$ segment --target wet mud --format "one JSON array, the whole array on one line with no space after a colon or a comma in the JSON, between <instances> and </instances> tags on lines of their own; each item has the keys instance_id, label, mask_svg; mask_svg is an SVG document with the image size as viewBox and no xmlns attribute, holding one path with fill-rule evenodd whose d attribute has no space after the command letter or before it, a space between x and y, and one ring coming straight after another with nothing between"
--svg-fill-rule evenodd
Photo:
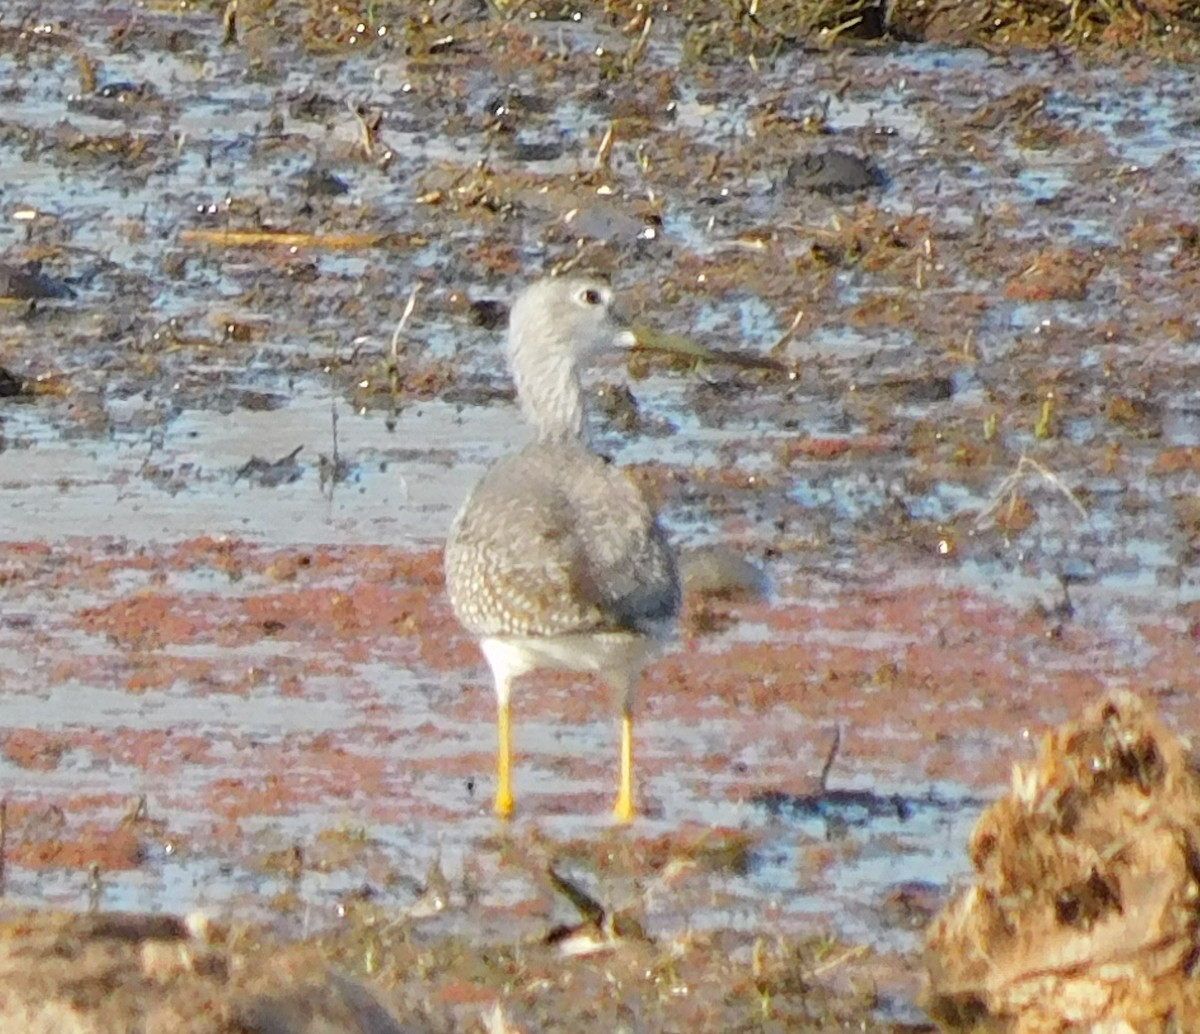
<instances>
[{"instance_id":1,"label":"wet mud","mask_svg":"<svg viewBox=\"0 0 1200 1034\"><path fill-rule=\"evenodd\" d=\"M930 1022L917 1006L922 928L970 871L968 833L1043 733L1113 690L1134 689L1185 736L1200 726L1197 667L1200 436L1195 303L1200 275L1193 70L1197 27L1184 5L1072 5L1076 20L1033 16L1016 4L962 5L963 25L934 24L896 3L890 26L836 19L793 24L767 5L651 11L638 5L276 5L92 5L0 17L0 664L4 887L10 906L192 913L325 958L435 1029L558 1028L901 1029ZM647 672L637 734L642 820L626 831L609 827L618 734L607 691L564 675L530 677L515 701L517 820L503 828L489 813L495 731L488 673L443 598L440 547L453 513L488 463L526 441L499 350L507 300L537 274L583 268L611 276L646 341L683 337L725 358L635 353L626 368L597 371L595 430L603 452L638 471L693 572L678 646ZM599 906L580 913L551 871Z\"/></svg>"}]
</instances>

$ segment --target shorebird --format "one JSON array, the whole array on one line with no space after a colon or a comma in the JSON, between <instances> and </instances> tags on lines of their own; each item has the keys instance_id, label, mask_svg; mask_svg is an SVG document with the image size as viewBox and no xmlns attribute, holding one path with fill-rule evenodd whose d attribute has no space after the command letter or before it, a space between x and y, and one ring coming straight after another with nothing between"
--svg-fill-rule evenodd
<instances>
[{"instance_id":1,"label":"shorebird","mask_svg":"<svg viewBox=\"0 0 1200 1034\"><path fill-rule=\"evenodd\" d=\"M476 486L455 519L446 545L445 564L448 595L457 618L477 639L494 678L498 707L496 814L508 819L513 813L510 693L517 678L539 668L598 673L615 691L621 718L618 790L614 810L617 821L628 822L635 817L633 770L634 696L641 669L671 633L680 607L680 583L674 555L664 532L642 492L623 471L595 454L589 443L580 373L582 363L600 352L631 347L637 340L614 313L612 289L598 280L573 278L541 280L525 290L511 307L506 356L523 414L536 430L536 441L493 465Z\"/></svg>"}]
</instances>

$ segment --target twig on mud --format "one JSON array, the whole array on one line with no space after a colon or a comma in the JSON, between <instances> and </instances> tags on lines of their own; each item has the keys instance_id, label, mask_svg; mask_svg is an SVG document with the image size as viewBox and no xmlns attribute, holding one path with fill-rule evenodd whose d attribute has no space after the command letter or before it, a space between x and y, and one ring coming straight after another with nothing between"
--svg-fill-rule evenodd
<instances>
[{"instance_id":1,"label":"twig on mud","mask_svg":"<svg viewBox=\"0 0 1200 1034\"><path fill-rule=\"evenodd\" d=\"M416 298L422 286L419 282L410 293L404 310L394 330L391 341L391 358L394 364L397 360L400 337L415 308Z\"/></svg>"},{"instance_id":2,"label":"twig on mud","mask_svg":"<svg viewBox=\"0 0 1200 1034\"><path fill-rule=\"evenodd\" d=\"M1016 491L1017 487L1030 469L1041 477L1068 500L1084 521L1088 519L1088 512L1072 490L1065 485L1059 476L1037 461L1023 454L1019 459L1015 469L1006 476L1000 484L991 501L976 518L974 526L976 530L980 529L991 516L1008 500L1010 519L1017 504L1018 497Z\"/></svg>"},{"instance_id":3,"label":"twig on mud","mask_svg":"<svg viewBox=\"0 0 1200 1034\"><path fill-rule=\"evenodd\" d=\"M229 0L224 10L222 18L223 31L222 46L229 46L236 45L238 41L237 22L238 0Z\"/></svg>"},{"instance_id":4,"label":"twig on mud","mask_svg":"<svg viewBox=\"0 0 1200 1034\"><path fill-rule=\"evenodd\" d=\"M624 56L623 61L625 72L631 72L639 61L645 52L653 25L653 17L646 13L638 38Z\"/></svg>"},{"instance_id":5,"label":"twig on mud","mask_svg":"<svg viewBox=\"0 0 1200 1034\"><path fill-rule=\"evenodd\" d=\"M80 97L95 93L97 89L97 73L95 63L89 55L81 49L72 49L72 55L80 75Z\"/></svg>"},{"instance_id":6,"label":"twig on mud","mask_svg":"<svg viewBox=\"0 0 1200 1034\"><path fill-rule=\"evenodd\" d=\"M615 125L611 121L598 147L593 163L593 168L597 171L605 171L609 169L611 154L615 137Z\"/></svg>"},{"instance_id":7,"label":"twig on mud","mask_svg":"<svg viewBox=\"0 0 1200 1034\"><path fill-rule=\"evenodd\" d=\"M605 922L606 910L600 903L575 882L559 874L552 864L546 868L551 883L558 892L568 899L584 919L598 926Z\"/></svg>"},{"instance_id":8,"label":"twig on mud","mask_svg":"<svg viewBox=\"0 0 1200 1034\"><path fill-rule=\"evenodd\" d=\"M88 903L86 912L93 915L99 911L103 888L101 877L101 869L98 863L93 862L88 868Z\"/></svg>"},{"instance_id":9,"label":"twig on mud","mask_svg":"<svg viewBox=\"0 0 1200 1034\"><path fill-rule=\"evenodd\" d=\"M331 399L330 405L331 425L331 456L319 455L318 462L318 473L320 488L328 501L332 502L336 485L348 477L351 465L340 457L338 429L339 420L336 399Z\"/></svg>"},{"instance_id":10,"label":"twig on mud","mask_svg":"<svg viewBox=\"0 0 1200 1034\"><path fill-rule=\"evenodd\" d=\"M387 234L377 232L363 233L333 233L327 234L269 229L239 229L197 227L180 231L179 239L182 244L208 245L226 247L250 247L307 248L329 250L347 250L376 247L387 239Z\"/></svg>"},{"instance_id":11,"label":"twig on mud","mask_svg":"<svg viewBox=\"0 0 1200 1034\"><path fill-rule=\"evenodd\" d=\"M0 897L6 893L6 855L8 822L7 821L7 797L0 801Z\"/></svg>"},{"instance_id":12,"label":"twig on mud","mask_svg":"<svg viewBox=\"0 0 1200 1034\"><path fill-rule=\"evenodd\" d=\"M839 752L842 733L840 724L835 727L834 735L819 776L819 789L823 795L826 791L829 774Z\"/></svg>"},{"instance_id":13,"label":"twig on mud","mask_svg":"<svg viewBox=\"0 0 1200 1034\"><path fill-rule=\"evenodd\" d=\"M805 309L799 308L787 329L783 332L773 345L767 350L767 354L777 358L783 352L790 341L794 338L798 328L805 315Z\"/></svg>"},{"instance_id":14,"label":"twig on mud","mask_svg":"<svg viewBox=\"0 0 1200 1034\"><path fill-rule=\"evenodd\" d=\"M371 111L366 110L362 104L358 104L347 101L347 108L357 121L360 133L360 141L364 156L367 160L372 159L377 142L377 133L382 121L382 111L378 109Z\"/></svg>"},{"instance_id":15,"label":"twig on mud","mask_svg":"<svg viewBox=\"0 0 1200 1034\"><path fill-rule=\"evenodd\" d=\"M870 950L870 945L863 944L848 949L840 954L826 961L809 971L808 975L812 977L820 977L845 964L856 960L868 954Z\"/></svg>"},{"instance_id":16,"label":"twig on mud","mask_svg":"<svg viewBox=\"0 0 1200 1034\"><path fill-rule=\"evenodd\" d=\"M403 312L393 332L390 348L390 358L387 364L387 370L389 381L389 410L386 422L387 429L393 432L400 411L399 394L402 380L399 366L400 344L404 329L414 310L417 297L422 285L418 283L411 290Z\"/></svg>"},{"instance_id":17,"label":"twig on mud","mask_svg":"<svg viewBox=\"0 0 1200 1034\"><path fill-rule=\"evenodd\" d=\"M578 247L576 251L565 260L555 263L550 270L550 276L562 276L572 271L582 262L593 254L596 249L595 242L587 241Z\"/></svg>"},{"instance_id":18,"label":"twig on mud","mask_svg":"<svg viewBox=\"0 0 1200 1034\"><path fill-rule=\"evenodd\" d=\"M147 799L145 795L141 795L130 802L126 812L121 821L121 826L126 827L133 826L147 820L149 816Z\"/></svg>"}]
</instances>

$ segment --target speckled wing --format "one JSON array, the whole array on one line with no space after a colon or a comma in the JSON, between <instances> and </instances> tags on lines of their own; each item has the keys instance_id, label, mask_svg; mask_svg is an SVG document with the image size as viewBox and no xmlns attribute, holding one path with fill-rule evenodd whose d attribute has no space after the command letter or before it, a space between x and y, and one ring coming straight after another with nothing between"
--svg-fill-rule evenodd
<instances>
[{"instance_id":1,"label":"speckled wing","mask_svg":"<svg viewBox=\"0 0 1200 1034\"><path fill-rule=\"evenodd\" d=\"M676 616L681 596L674 557L664 534L637 486L618 468L612 467L579 445L541 443L500 461L482 479L457 517L445 550L448 593L459 620L476 636L550 636L584 632L623 630L650 633Z\"/></svg>"}]
</instances>

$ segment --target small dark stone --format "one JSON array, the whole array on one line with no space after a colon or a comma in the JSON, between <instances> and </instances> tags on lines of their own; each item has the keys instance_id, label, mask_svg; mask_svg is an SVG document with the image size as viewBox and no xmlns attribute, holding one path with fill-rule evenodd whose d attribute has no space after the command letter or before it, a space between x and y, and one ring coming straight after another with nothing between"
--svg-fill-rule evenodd
<instances>
[{"instance_id":1,"label":"small dark stone","mask_svg":"<svg viewBox=\"0 0 1200 1034\"><path fill-rule=\"evenodd\" d=\"M0 298L14 299L24 301L50 299L71 299L77 296L75 292L69 285L42 273L39 263L31 262L20 268L0 262Z\"/></svg>"},{"instance_id":2,"label":"small dark stone","mask_svg":"<svg viewBox=\"0 0 1200 1034\"><path fill-rule=\"evenodd\" d=\"M115 120L128 120L146 112L163 109L162 95L151 82L114 81L99 86L92 94L68 97L68 109L102 119Z\"/></svg>"},{"instance_id":3,"label":"small dark stone","mask_svg":"<svg viewBox=\"0 0 1200 1034\"><path fill-rule=\"evenodd\" d=\"M0 398L10 398L26 394L26 382L4 367L0 367Z\"/></svg>"},{"instance_id":4,"label":"small dark stone","mask_svg":"<svg viewBox=\"0 0 1200 1034\"><path fill-rule=\"evenodd\" d=\"M299 446L290 453L275 460L267 460L255 455L238 470L234 480L244 479L260 487L273 488L292 483L300 479L304 473L304 465L297 461L297 457L303 446Z\"/></svg>"},{"instance_id":5,"label":"small dark stone","mask_svg":"<svg viewBox=\"0 0 1200 1034\"><path fill-rule=\"evenodd\" d=\"M878 910L879 917L887 926L901 929L920 930L926 927L946 899L946 888L935 883L915 880L894 885L884 898Z\"/></svg>"},{"instance_id":6,"label":"small dark stone","mask_svg":"<svg viewBox=\"0 0 1200 1034\"><path fill-rule=\"evenodd\" d=\"M512 148L512 156L514 160L528 162L552 161L562 156L564 150L562 144L556 141L516 141Z\"/></svg>"},{"instance_id":7,"label":"small dark stone","mask_svg":"<svg viewBox=\"0 0 1200 1034\"><path fill-rule=\"evenodd\" d=\"M288 400L286 396L267 392L247 390L241 393L238 404L242 409L254 412L268 412L280 409L287 404Z\"/></svg>"},{"instance_id":8,"label":"small dark stone","mask_svg":"<svg viewBox=\"0 0 1200 1034\"><path fill-rule=\"evenodd\" d=\"M600 385L594 395L598 408L610 423L623 433L630 434L639 428L641 420L637 399L627 385Z\"/></svg>"},{"instance_id":9,"label":"small dark stone","mask_svg":"<svg viewBox=\"0 0 1200 1034\"><path fill-rule=\"evenodd\" d=\"M201 37L187 29L178 29L168 33L164 39L164 46L171 54L180 54L196 50L201 44Z\"/></svg>"},{"instance_id":10,"label":"small dark stone","mask_svg":"<svg viewBox=\"0 0 1200 1034\"><path fill-rule=\"evenodd\" d=\"M954 384L950 377L939 375L902 377L887 381L879 386L884 392L898 402L911 404L920 403L933 403L950 399L954 394Z\"/></svg>"},{"instance_id":11,"label":"small dark stone","mask_svg":"<svg viewBox=\"0 0 1200 1034\"><path fill-rule=\"evenodd\" d=\"M105 84L97 89L95 95L99 98L109 100L118 100L124 102L131 102L156 97L157 93L152 85L148 83L135 83L122 81Z\"/></svg>"},{"instance_id":12,"label":"small dark stone","mask_svg":"<svg viewBox=\"0 0 1200 1034\"><path fill-rule=\"evenodd\" d=\"M879 169L866 159L837 149L824 152L813 152L794 159L788 167L785 179L787 187L831 195L863 190L883 185L884 179Z\"/></svg>"},{"instance_id":13,"label":"small dark stone","mask_svg":"<svg viewBox=\"0 0 1200 1034\"><path fill-rule=\"evenodd\" d=\"M485 111L493 117L528 115L542 115L550 113L554 108L554 103L550 98L512 90L490 96L485 103Z\"/></svg>"},{"instance_id":14,"label":"small dark stone","mask_svg":"<svg viewBox=\"0 0 1200 1034\"><path fill-rule=\"evenodd\" d=\"M285 270L286 277L293 282L300 283L314 283L320 279L321 273L319 265L314 261L291 264Z\"/></svg>"},{"instance_id":15,"label":"small dark stone","mask_svg":"<svg viewBox=\"0 0 1200 1034\"><path fill-rule=\"evenodd\" d=\"M295 119L321 122L337 116L344 112L344 107L333 98L327 95L314 91L310 91L289 100L287 110L289 116Z\"/></svg>"},{"instance_id":16,"label":"small dark stone","mask_svg":"<svg viewBox=\"0 0 1200 1034\"><path fill-rule=\"evenodd\" d=\"M331 197L343 195L350 190L349 183L327 170L314 167L300 174L296 178L302 190L310 197Z\"/></svg>"},{"instance_id":17,"label":"small dark stone","mask_svg":"<svg viewBox=\"0 0 1200 1034\"><path fill-rule=\"evenodd\" d=\"M182 280L186 273L189 254L182 251L174 251L166 254L163 259L163 272L170 280Z\"/></svg>"},{"instance_id":18,"label":"small dark stone","mask_svg":"<svg viewBox=\"0 0 1200 1034\"><path fill-rule=\"evenodd\" d=\"M480 300L471 302L470 310L472 323L477 326L487 330L494 330L503 325L507 319L508 313L508 307L499 301L491 300Z\"/></svg>"}]
</instances>

